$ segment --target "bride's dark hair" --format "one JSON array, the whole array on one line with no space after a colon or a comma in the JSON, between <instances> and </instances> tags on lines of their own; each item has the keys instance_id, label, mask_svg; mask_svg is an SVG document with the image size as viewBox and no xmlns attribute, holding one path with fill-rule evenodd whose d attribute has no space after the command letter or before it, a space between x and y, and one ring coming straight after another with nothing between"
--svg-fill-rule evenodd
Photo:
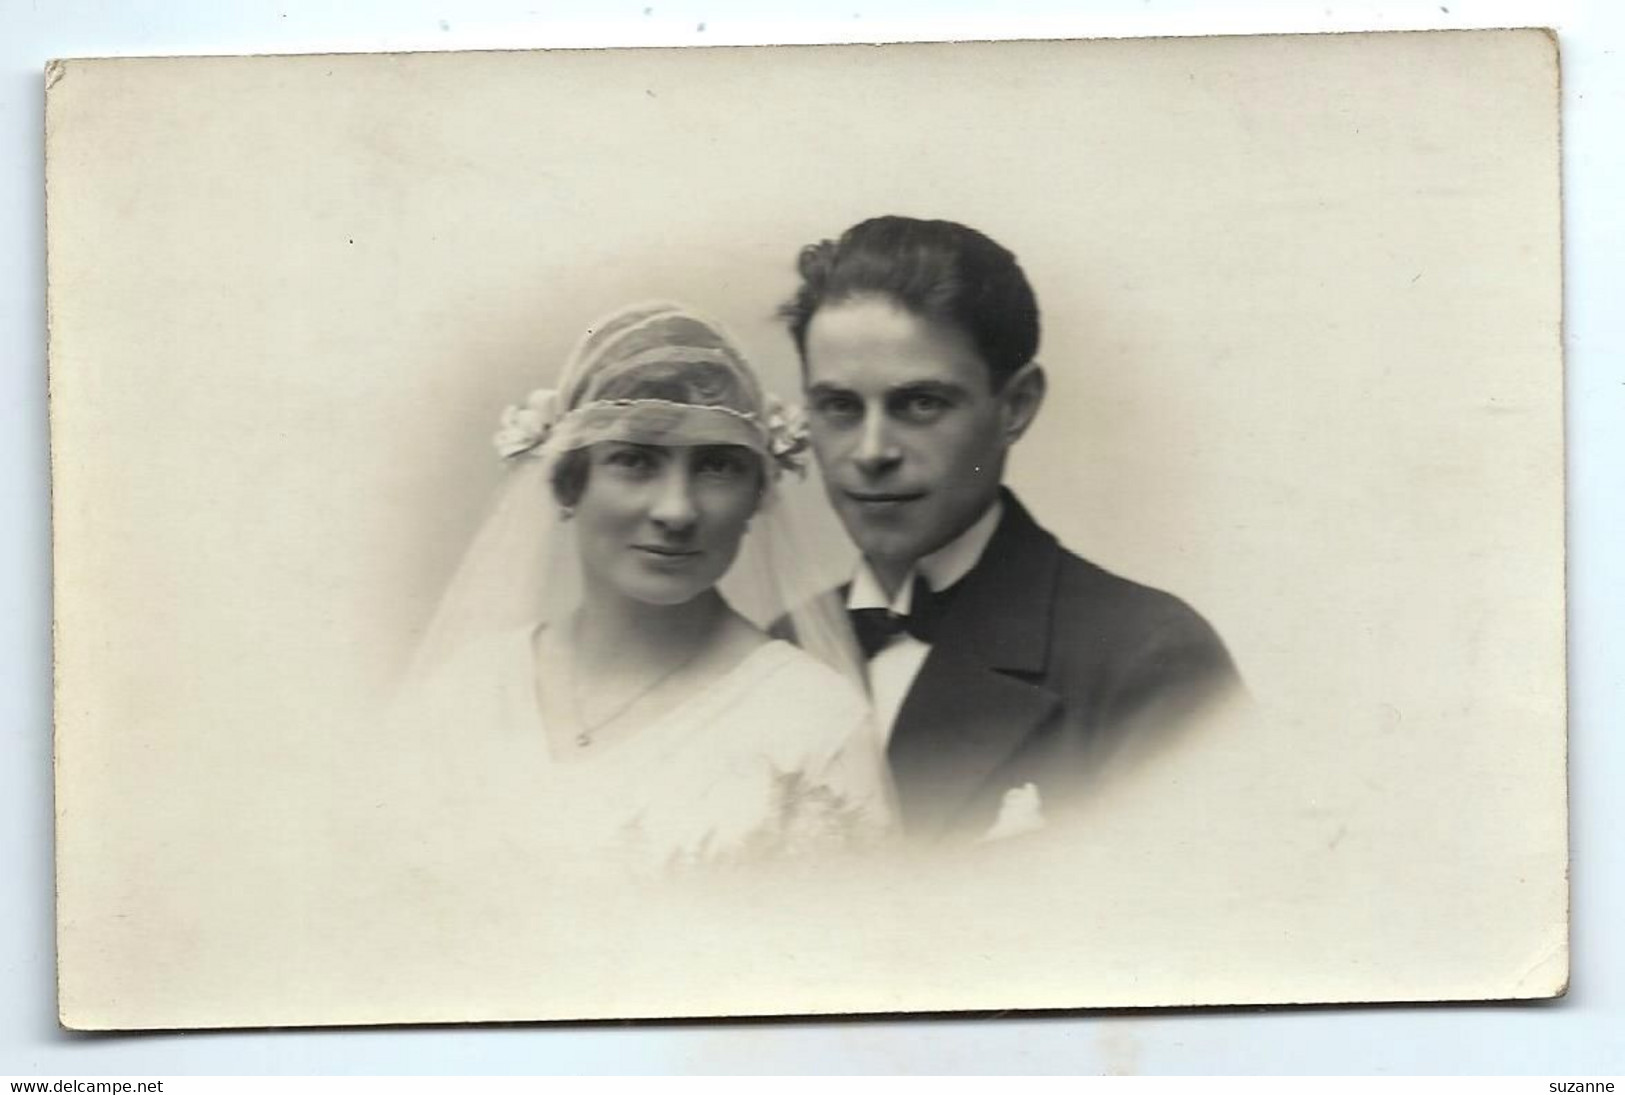
<instances>
[{"instance_id":1,"label":"bride's dark hair","mask_svg":"<svg viewBox=\"0 0 1625 1095\"><path fill-rule=\"evenodd\" d=\"M612 376L593 391L595 400L659 400L695 406L720 406L747 414L752 407L752 396L743 387L736 372L718 364L655 361L641 364L634 369ZM563 506L575 506L585 492L590 468L590 449L584 448L561 453L553 470L551 485L555 499ZM765 489L767 479L766 470L761 468L761 488Z\"/></svg>"}]
</instances>

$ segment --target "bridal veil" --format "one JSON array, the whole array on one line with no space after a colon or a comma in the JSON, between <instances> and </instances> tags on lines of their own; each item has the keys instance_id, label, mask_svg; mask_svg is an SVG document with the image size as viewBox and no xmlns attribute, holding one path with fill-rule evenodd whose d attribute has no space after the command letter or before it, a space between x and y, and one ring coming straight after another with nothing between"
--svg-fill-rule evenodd
<instances>
[{"instance_id":1,"label":"bridal veil","mask_svg":"<svg viewBox=\"0 0 1625 1095\"><path fill-rule=\"evenodd\" d=\"M502 631L559 620L579 603L581 577L575 539L553 492L554 475L567 455L604 440L666 446L739 445L756 454L763 464L765 490L738 555L720 587L731 606L760 627L789 631L803 648L862 687L861 661L840 606L820 592L789 507L779 498L783 473L796 470L807 439L799 414L764 393L753 370L728 334L716 323L677 303L653 302L622 308L594 324L574 347L556 387L538 389L504 412L493 443L507 470L489 512L456 569L419 646L409 674L419 681L467 645Z\"/></svg>"}]
</instances>

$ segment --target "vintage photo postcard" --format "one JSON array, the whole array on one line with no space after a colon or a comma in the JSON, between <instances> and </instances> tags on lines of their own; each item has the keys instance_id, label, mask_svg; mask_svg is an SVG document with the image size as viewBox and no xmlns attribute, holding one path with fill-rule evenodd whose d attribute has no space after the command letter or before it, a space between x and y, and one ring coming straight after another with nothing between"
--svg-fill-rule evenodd
<instances>
[{"instance_id":1,"label":"vintage photo postcard","mask_svg":"<svg viewBox=\"0 0 1625 1095\"><path fill-rule=\"evenodd\" d=\"M1507 31L1241 38L53 61L46 72L49 320L55 589L57 894L60 1018L71 1029L107 1030L1544 998L1569 984L1558 43L1547 31Z\"/></svg>"}]
</instances>

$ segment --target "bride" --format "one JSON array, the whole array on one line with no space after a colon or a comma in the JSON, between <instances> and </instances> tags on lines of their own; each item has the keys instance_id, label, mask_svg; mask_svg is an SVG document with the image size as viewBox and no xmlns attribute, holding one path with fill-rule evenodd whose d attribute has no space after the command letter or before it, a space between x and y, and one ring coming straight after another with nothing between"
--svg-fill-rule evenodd
<instances>
[{"instance_id":1,"label":"bride","mask_svg":"<svg viewBox=\"0 0 1625 1095\"><path fill-rule=\"evenodd\" d=\"M679 305L659 303L627 307L597 322L573 352L556 390L537 391L504 414L495 445L508 469L495 508L470 548L429 630L415 667L410 699L414 720L431 728L459 815L501 813L505 829L545 843L552 858L584 869L662 873L689 867L798 855L864 844L889 824L887 777L844 619L820 617L825 601L796 593L798 573L777 484L806 442L793 417L765 396L743 356L717 326ZM770 637L758 625L789 615L800 647ZM754 624L730 600L753 607Z\"/></svg>"}]
</instances>

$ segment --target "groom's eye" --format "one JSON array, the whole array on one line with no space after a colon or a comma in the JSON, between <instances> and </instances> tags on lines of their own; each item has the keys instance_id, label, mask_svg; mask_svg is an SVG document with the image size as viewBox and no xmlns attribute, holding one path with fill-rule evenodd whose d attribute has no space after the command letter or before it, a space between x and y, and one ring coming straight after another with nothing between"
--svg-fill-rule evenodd
<instances>
[{"instance_id":1,"label":"groom's eye","mask_svg":"<svg viewBox=\"0 0 1625 1095\"><path fill-rule=\"evenodd\" d=\"M899 392L891 402L891 414L909 423L922 424L934 421L953 405L948 399L934 392L924 391Z\"/></svg>"},{"instance_id":2,"label":"groom's eye","mask_svg":"<svg viewBox=\"0 0 1625 1095\"><path fill-rule=\"evenodd\" d=\"M861 417L863 412L862 402L856 397L846 393L830 392L818 396L813 403L813 409L821 418L838 423L845 423L855 421Z\"/></svg>"}]
</instances>

